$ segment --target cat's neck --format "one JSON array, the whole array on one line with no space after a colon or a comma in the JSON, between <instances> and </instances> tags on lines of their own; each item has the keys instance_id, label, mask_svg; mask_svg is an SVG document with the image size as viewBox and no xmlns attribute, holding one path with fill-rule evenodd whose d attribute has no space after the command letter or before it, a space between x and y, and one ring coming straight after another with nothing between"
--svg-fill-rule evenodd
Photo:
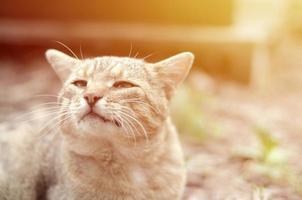
<instances>
[{"instance_id":1,"label":"cat's neck","mask_svg":"<svg viewBox=\"0 0 302 200\"><path fill-rule=\"evenodd\" d=\"M63 147L62 160L65 173L73 177L74 179L83 180L87 183L99 187L105 181L119 181L121 176L125 176L125 172L129 171L133 171L133 169L142 168L145 166L152 166L153 163L157 161L164 151L164 142L166 134L165 126L160 131L164 133L156 134L159 138L153 138L153 140L148 142L144 141L133 146L129 147L113 143L109 140L102 140L82 141L82 147L87 148L84 149L79 146L77 150L68 148L68 144L62 143ZM126 179L131 179L131 178L126 175Z\"/></svg>"}]
</instances>

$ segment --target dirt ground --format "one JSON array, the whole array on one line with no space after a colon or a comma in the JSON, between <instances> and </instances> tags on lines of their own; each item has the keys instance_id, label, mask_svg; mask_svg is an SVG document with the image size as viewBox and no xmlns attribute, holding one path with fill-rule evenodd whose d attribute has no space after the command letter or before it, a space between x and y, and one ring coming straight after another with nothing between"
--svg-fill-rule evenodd
<instances>
[{"instance_id":1,"label":"dirt ground","mask_svg":"<svg viewBox=\"0 0 302 200\"><path fill-rule=\"evenodd\" d=\"M260 94L245 87L234 84L218 84L214 82L208 93L210 100L204 101L201 106L202 113L208 124L205 128L209 136L199 142L195 139L189 139L184 136L184 144L188 161L188 181L186 195L185 199L189 200L202 199L239 199L273 199L288 200L302 199L301 187L302 185L302 145L301 147L302 136L301 132L302 108L301 100L302 94L295 91L283 91L281 94L275 90ZM213 134L213 129L210 124L214 122L219 128L218 134ZM264 135L270 135L267 139L273 141L265 141L257 132L262 131ZM268 159L262 159L267 150L271 152ZM270 142L276 142L276 146L270 149ZM204 87L201 91L206 91Z\"/></svg>"},{"instance_id":2,"label":"dirt ground","mask_svg":"<svg viewBox=\"0 0 302 200\"><path fill-rule=\"evenodd\" d=\"M201 74L193 74L191 81L196 88L196 92L206 93L207 100L202 101L200 108L204 119L209 126L204 126L210 136L200 142L184 137L184 144L188 161L188 180L185 200L206 199L232 199L236 200L247 199L297 200L302 198L302 127L301 123L302 119L302 87L301 44L287 42L274 52L273 66L268 87L261 90L253 90L245 86L229 82L221 82ZM215 134L210 125L214 122L219 128L219 135Z\"/></svg>"},{"instance_id":3,"label":"dirt ground","mask_svg":"<svg viewBox=\"0 0 302 200\"><path fill-rule=\"evenodd\" d=\"M261 92L252 90L246 86L224 81L218 81L200 73L193 73L190 79L197 92L203 93L208 98L201 102L199 108L203 115L202 119L206 120L204 129L206 137L198 140L194 135L183 133L181 135L186 157L188 170L188 180L184 200L201 200L205 199L216 200L266 200L270 199L277 200L297 200L302 199L302 102L302 86L300 78L301 70L295 63L290 69L286 67L286 72L281 68L273 69L276 73L272 79L270 88ZM30 111L33 106L46 100L37 94L56 94L59 87L59 82L49 67L43 62L18 63L10 61L1 61L0 66L0 132L13 130L17 124L12 123L12 119L21 113Z\"/></svg>"}]
</instances>

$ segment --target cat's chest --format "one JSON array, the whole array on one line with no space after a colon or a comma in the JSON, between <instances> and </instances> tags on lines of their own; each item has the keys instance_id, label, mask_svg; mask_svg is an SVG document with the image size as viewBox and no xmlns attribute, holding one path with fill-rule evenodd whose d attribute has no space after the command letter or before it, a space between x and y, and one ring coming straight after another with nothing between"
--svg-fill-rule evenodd
<instances>
[{"instance_id":1,"label":"cat's chest","mask_svg":"<svg viewBox=\"0 0 302 200\"><path fill-rule=\"evenodd\" d=\"M119 175L119 178L107 179L109 178L104 179L101 177L98 179L103 179L103 183L96 187L95 186L91 187L78 182L71 179L67 180L65 178L64 182L60 182L53 186L48 189L47 196L47 200L99 200L110 200L114 199L119 200L130 199L128 200L141 199L149 199L150 195L149 192L150 190L148 180L149 178L145 171L139 168L140 167L136 167L122 175Z\"/></svg>"},{"instance_id":2,"label":"cat's chest","mask_svg":"<svg viewBox=\"0 0 302 200\"><path fill-rule=\"evenodd\" d=\"M150 177L149 176L147 172L143 169L139 167L133 167L128 173L128 177L129 175L131 184L137 187L146 187L148 185L148 181Z\"/></svg>"},{"instance_id":3,"label":"cat's chest","mask_svg":"<svg viewBox=\"0 0 302 200\"><path fill-rule=\"evenodd\" d=\"M153 195L153 191L161 188L154 187L165 182L165 185L170 185L166 179L166 175L161 173L163 166L141 165L137 163L132 163L129 161L118 162L103 168L105 166L99 166L94 163L90 163L86 161L82 169L86 169L85 173L79 172L82 174L67 174L71 172L71 170L67 168L68 172L63 169L58 176L60 176L60 180L57 185L51 188L48 193L53 198L49 198L50 200L55 199L55 200L60 199L67 195L71 197L65 199L79 199L83 200L87 199L92 200L96 197L96 199L108 200L115 199L153 199L151 198L146 198Z\"/></svg>"}]
</instances>

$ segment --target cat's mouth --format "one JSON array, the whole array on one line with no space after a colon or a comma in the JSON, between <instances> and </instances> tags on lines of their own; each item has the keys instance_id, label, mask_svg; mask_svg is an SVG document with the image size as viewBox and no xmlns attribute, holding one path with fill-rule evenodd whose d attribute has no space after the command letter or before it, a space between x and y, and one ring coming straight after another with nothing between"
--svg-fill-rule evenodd
<instances>
[{"instance_id":1,"label":"cat's mouth","mask_svg":"<svg viewBox=\"0 0 302 200\"><path fill-rule=\"evenodd\" d=\"M91 111L82 116L80 121L81 121L87 118L91 118L100 120L105 123L112 123L119 127L122 125L118 122L119 121L113 120L108 119L101 115L93 111Z\"/></svg>"}]
</instances>

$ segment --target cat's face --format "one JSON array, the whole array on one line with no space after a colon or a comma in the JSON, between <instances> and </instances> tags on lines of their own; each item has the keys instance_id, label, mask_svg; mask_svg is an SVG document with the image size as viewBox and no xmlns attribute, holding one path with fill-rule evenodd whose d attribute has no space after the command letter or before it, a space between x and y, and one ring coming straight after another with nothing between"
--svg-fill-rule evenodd
<instances>
[{"instance_id":1,"label":"cat's face","mask_svg":"<svg viewBox=\"0 0 302 200\"><path fill-rule=\"evenodd\" d=\"M158 63L153 64L147 63L142 60L124 57L100 57L89 59L80 60L72 58L56 50L47 50L46 55L47 59L64 83L61 91L59 100L61 104L62 128L64 134L79 138L84 137L105 137L111 140L135 144L145 142L153 139L161 131L159 131L168 114L168 103L175 88L187 75L191 67L193 60L193 55L190 53L182 53Z\"/></svg>"}]
</instances>

